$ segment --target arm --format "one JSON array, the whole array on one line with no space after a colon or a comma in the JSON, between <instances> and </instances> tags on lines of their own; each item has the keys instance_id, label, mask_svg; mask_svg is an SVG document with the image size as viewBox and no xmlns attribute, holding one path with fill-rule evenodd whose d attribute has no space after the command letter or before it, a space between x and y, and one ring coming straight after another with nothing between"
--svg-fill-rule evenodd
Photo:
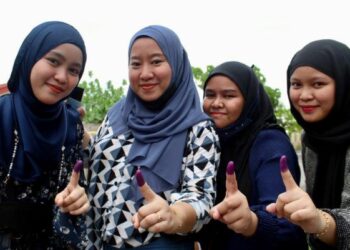
<instances>
[{"instance_id":1,"label":"arm","mask_svg":"<svg viewBox=\"0 0 350 250\"><path fill-rule=\"evenodd\" d=\"M146 180L144 180L140 169L136 174L136 178L142 194L146 202L137 212L133 217L133 220L135 228L142 228L155 233L162 232L170 234L181 233L187 233L195 230L197 225L200 228L204 222L209 220L208 213L212 205L215 198L214 184L213 180L216 173L216 167L219 157L217 143L217 138L208 122L204 122L194 126L189 134L183 162L183 172L182 185L177 190L170 194L171 205L169 205L167 200L156 194L149 186ZM200 145L204 142L207 145Z\"/></svg>"},{"instance_id":2,"label":"arm","mask_svg":"<svg viewBox=\"0 0 350 250\"><path fill-rule=\"evenodd\" d=\"M279 160L282 155L286 155L289 160L292 174L298 182L300 178L300 172L296 155L293 147L286 136L279 131L271 130L261 131L252 147L249 161L250 169L250 174L252 181L252 196L250 200L250 208L257 215L258 219L257 229L253 237L258 241L268 244L273 244L277 247L282 248L286 246L306 246L305 235L301 229L284 218L279 218L269 213L265 209L266 205L276 200L279 194L284 192L285 188L280 173Z\"/></svg>"},{"instance_id":3,"label":"arm","mask_svg":"<svg viewBox=\"0 0 350 250\"><path fill-rule=\"evenodd\" d=\"M220 152L218 138L210 122L203 122L194 127L189 134L189 139L187 147L187 154L184 158L185 170L184 170L182 186L180 192L174 193L171 196L172 206L176 205L177 206L183 203L190 205L196 215L194 220L195 224L191 223L191 231L199 231L204 224L208 223L210 219L209 212L213 205L216 196L215 187L215 179L220 157ZM208 144L203 145L203 141Z\"/></svg>"}]
</instances>

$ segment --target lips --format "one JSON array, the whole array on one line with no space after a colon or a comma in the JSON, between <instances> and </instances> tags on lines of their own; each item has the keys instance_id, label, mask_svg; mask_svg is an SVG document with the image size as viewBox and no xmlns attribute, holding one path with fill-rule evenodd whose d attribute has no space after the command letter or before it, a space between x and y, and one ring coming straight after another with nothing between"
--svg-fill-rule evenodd
<instances>
[{"instance_id":1,"label":"lips","mask_svg":"<svg viewBox=\"0 0 350 250\"><path fill-rule=\"evenodd\" d=\"M46 85L50 88L51 91L57 94L59 94L63 92L65 92L63 91L65 90L60 87L55 85L49 84Z\"/></svg>"},{"instance_id":2,"label":"lips","mask_svg":"<svg viewBox=\"0 0 350 250\"><path fill-rule=\"evenodd\" d=\"M146 84L141 84L140 87L144 90L150 90L154 88L154 87L158 85L154 83L148 83Z\"/></svg>"},{"instance_id":3,"label":"lips","mask_svg":"<svg viewBox=\"0 0 350 250\"><path fill-rule=\"evenodd\" d=\"M220 112L210 112L210 116L214 116L213 117L226 115L226 113Z\"/></svg>"},{"instance_id":4,"label":"lips","mask_svg":"<svg viewBox=\"0 0 350 250\"><path fill-rule=\"evenodd\" d=\"M314 106L301 106L302 111L305 113L310 113L314 112L314 110L318 107Z\"/></svg>"}]
</instances>

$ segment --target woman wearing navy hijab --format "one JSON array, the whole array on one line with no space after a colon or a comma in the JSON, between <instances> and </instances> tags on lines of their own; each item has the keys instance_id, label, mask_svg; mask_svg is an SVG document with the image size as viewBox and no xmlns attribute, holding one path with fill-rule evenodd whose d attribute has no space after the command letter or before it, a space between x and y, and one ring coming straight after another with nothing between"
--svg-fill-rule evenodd
<instances>
[{"instance_id":1,"label":"woman wearing navy hijab","mask_svg":"<svg viewBox=\"0 0 350 250\"><path fill-rule=\"evenodd\" d=\"M209 212L215 197L214 182L219 156L218 140L208 116L202 112L188 57L177 35L171 30L162 26L153 25L143 28L132 37L129 48L129 75L130 85L127 96L110 109L91 145L89 196L92 208L88 214L88 227L89 249L120 249L134 247L138 249L193 249L193 240L185 234L199 230L209 219Z\"/></svg>"},{"instance_id":2,"label":"woman wearing navy hijab","mask_svg":"<svg viewBox=\"0 0 350 250\"><path fill-rule=\"evenodd\" d=\"M83 218L75 216L86 212L89 206L87 196L83 188L79 184L79 172L72 172L77 160L81 160L81 142L84 131L78 112L63 102L77 85L83 73L86 60L86 54L84 42L78 31L70 25L62 22L53 21L43 23L35 27L24 40L17 55L8 84L10 94L2 96L0 100L0 112L2 117L0 124L0 249L47 249L51 247L55 249L65 248L69 243L74 247L82 247L80 238L69 238L71 232L69 228L62 232L57 232L63 237L58 237L53 231L54 219L56 211L62 217L71 216L70 220L76 223ZM64 243L62 239L69 240Z\"/></svg>"}]
</instances>

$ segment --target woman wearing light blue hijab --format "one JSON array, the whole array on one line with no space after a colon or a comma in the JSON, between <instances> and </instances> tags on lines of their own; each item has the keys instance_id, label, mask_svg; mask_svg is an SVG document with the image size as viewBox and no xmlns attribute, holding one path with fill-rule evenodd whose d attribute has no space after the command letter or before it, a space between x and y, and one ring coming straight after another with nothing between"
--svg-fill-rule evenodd
<instances>
[{"instance_id":1,"label":"woman wearing light blue hijab","mask_svg":"<svg viewBox=\"0 0 350 250\"><path fill-rule=\"evenodd\" d=\"M78 215L85 213L90 206L84 188L79 185L79 173L72 173L76 162L82 158L82 147L81 143L84 130L78 112L64 101L77 85L84 71L86 59L86 54L84 42L79 32L69 24L57 21L50 21L38 25L27 35L18 52L8 83L10 93L0 97L0 249L61 249L67 247L83 248L84 231L79 228L68 228L73 224L68 223L63 226L60 222L84 222L84 218ZM54 224L58 230L54 235L53 228Z\"/></svg>"},{"instance_id":2,"label":"woman wearing light blue hijab","mask_svg":"<svg viewBox=\"0 0 350 250\"><path fill-rule=\"evenodd\" d=\"M129 48L129 75L130 85L127 96L110 109L91 144L90 157L90 171L89 198L92 207L88 214L88 225L89 249L120 249L134 247L138 249L193 249L193 241L189 234L199 230L209 219L209 212L215 198L214 182L219 156L218 139L214 131L212 122L202 111L187 54L178 37L172 30L162 26L153 25L143 28L132 37Z\"/></svg>"}]
</instances>

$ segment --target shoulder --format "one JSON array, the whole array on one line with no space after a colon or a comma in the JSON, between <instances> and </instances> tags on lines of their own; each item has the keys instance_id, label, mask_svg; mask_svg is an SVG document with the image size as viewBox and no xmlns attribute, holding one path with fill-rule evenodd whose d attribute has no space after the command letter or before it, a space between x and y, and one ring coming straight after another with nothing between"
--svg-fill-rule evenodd
<instances>
[{"instance_id":1,"label":"shoulder","mask_svg":"<svg viewBox=\"0 0 350 250\"><path fill-rule=\"evenodd\" d=\"M194 125L189 129L189 133L190 137L203 138L203 139L207 138L208 140L217 141L218 141L218 137L215 131L214 125L212 121L210 120L204 120L206 121L202 121Z\"/></svg>"},{"instance_id":2,"label":"shoulder","mask_svg":"<svg viewBox=\"0 0 350 250\"><path fill-rule=\"evenodd\" d=\"M297 159L296 153L294 148L287 135L281 131L276 129L268 129L260 131L257 136L252 146L250 155L256 158L262 157L263 158L273 158L278 157L278 160L281 155L285 155L292 161L296 161Z\"/></svg>"},{"instance_id":3,"label":"shoulder","mask_svg":"<svg viewBox=\"0 0 350 250\"><path fill-rule=\"evenodd\" d=\"M291 147L292 145L287 135L281 131L276 129L268 129L260 131L257 135L255 141L254 139L253 147L262 146L267 146L275 148L280 147Z\"/></svg>"}]
</instances>

